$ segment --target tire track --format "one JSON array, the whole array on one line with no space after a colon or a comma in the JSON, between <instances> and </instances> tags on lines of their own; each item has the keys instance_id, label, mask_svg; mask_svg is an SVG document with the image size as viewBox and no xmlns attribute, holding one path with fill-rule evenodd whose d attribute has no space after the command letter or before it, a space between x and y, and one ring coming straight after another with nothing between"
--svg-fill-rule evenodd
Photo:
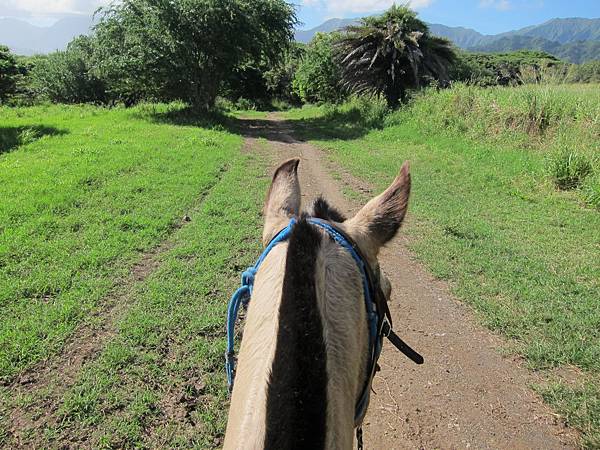
<instances>
[{"instance_id":1,"label":"tire track","mask_svg":"<svg viewBox=\"0 0 600 450\"><path fill-rule=\"evenodd\" d=\"M187 214L171 230L162 243L141 255L125 278L118 280L101 303L103 307L92 312L92 315L73 332L59 353L37 363L19 375L15 379L6 389L10 395L0 396L0 413L1 425L7 435L5 441L9 448L30 448L43 434L45 427L58 425L59 418L57 413L64 395L76 382L79 374L86 364L94 360L110 340L116 336L118 330L116 325L135 301L136 287L141 284L159 268L162 256L174 246L170 239L179 230L187 225L191 220ZM190 209L197 210L213 187L219 183L226 169L222 167L217 173L213 182L204 189L197 204Z\"/></svg>"}]
</instances>

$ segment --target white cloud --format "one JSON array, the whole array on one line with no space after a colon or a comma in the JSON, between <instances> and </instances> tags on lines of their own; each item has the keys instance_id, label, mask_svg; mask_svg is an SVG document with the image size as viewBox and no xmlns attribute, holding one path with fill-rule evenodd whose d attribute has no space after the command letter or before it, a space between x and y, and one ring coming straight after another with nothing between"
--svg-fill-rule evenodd
<instances>
[{"instance_id":1,"label":"white cloud","mask_svg":"<svg viewBox=\"0 0 600 450\"><path fill-rule=\"evenodd\" d=\"M73 14L92 14L98 7L107 5L112 0L0 0L0 16L31 17L38 17L59 16ZM299 0L302 5L318 8L331 14L356 13L374 12L389 8L393 4L404 4L405 0ZM436 0L409 0L409 6L415 9L426 8ZM481 0L482 4L486 3L508 3L508 0Z\"/></svg>"},{"instance_id":2,"label":"white cloud","mask_svg":"<svg viewBox=\"0 0 600 450\"><path fill-rule=\"evenodd\" d=\"M501 11L506 11L510 9L512 9L512 5L510 1L511 0L480 0L480 7L487 8L494 8Z\"/></svg>"},{"instance_id":3,"label":"white cloud","mask_svg":"<svg viewBox=\"0 0 600 450\"><path fill-rule=\"evenodd\" d=\"M28 16L57 16L73 14L91 14L99 7L108 4L110 0L0 0L0 16Z\"/></svg>"},{"instance_id":4,"label":"white cloud","mask_svg":"<svg viewBox=\"0 0 600 450\"><path fill-rule=\"evenodd\" d=\"M405 2L390 0L302 0L302 4L306 6L317 7L334 14L353 13L373 12L389 8L391 6L395 3L398 4L402 4ZM430 5L435 0L411 0L408 5L414 9L424 8Z\"/></svg>"}]
</instances>

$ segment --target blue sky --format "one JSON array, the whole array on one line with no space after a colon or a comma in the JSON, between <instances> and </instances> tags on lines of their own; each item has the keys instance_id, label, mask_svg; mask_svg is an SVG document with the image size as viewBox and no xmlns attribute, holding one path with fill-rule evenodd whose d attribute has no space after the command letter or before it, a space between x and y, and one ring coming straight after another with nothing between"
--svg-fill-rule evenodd
<instances>
[{"instance_id":1,"label":"blue sky","mask_svg":"<svg viewBox=\"0 0 600 450\"><path fill-rule=\"evenodd\" d=\"M538 24L555 17L577 17L600 18L600 0L412 0L411 5L418 10L421 18L431 23L440 23L451 26L465 26L487 34L491 34L521 28L529 25ZM82 14L90 15L98 7L111 0L0 0L0 17L12 17L21 18L39 25L50 25L59 18L69 15ZM297 5L300 20L305 24L300 28L312 28L330 18L349 18L358 17L383 11L392 4L394 0L290 0Z\"/></svg>"},{"instance_id":2,"label":"blue sky","mask_svg":"<svg viewBox=\"0 0 600 450\"><path fill-rule=\"evenodd\" d=\"M600 0L412 0L412 6L418 11L421 18L429 23L439 23L450 26L462 26L474 29L485 34L493 34L541 23L555 17L575 17L600 18ZM300 28L311 28L330 18L348 18L359 17L386 9L394 1L378 0L296 0L300 19L305 25Z\"/></svg>"}]
</instances>

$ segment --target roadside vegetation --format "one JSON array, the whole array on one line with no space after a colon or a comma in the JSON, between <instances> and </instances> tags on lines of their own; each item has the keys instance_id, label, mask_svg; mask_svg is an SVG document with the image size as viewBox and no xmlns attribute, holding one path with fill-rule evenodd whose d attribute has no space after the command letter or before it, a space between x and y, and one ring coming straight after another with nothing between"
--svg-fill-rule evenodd
<instances>
[{"instance_id":1,"label":"roadside vegetation","mask_svg":"<svg viewBox=\"0 0 600 450\"><path fill-rule=\"evenodd\" d=\"M0 160L0 195L3 199L0 208L1 237L0 244L0 305L4 314L0 327L0 380L6 381L29 366L59 349L64 340L101 300L115 282L127 272L138 254L153 247L178 227L184 212L215 184L230 160L235 157L241 144L240 138L221 131L185 129L166 124L153 123L141 117L145 107L131 110L106 110L88 106L76 107L51 106L28 109L1 109L2 123L0 134L5 142Z\"/></svg>"},{"instance_id":2,"label":"roadside vegetation","mask_svg":"<svg viewBox=\"0 0 600 450\"><path fill-rule=\"evenodd\" d=\"M393 7L382 16L366 19L358 26L329 33L318 33L308 45L291 42L296 18L293 8L283 0L252 2L215 0L209 9L207 0L192 0L171 5L151 0L129 0L99 10L98 23L90 35L76 37L64 51L28 57L14 55L5 47L0 45L0 104L19 106L49 102L72 104L85 103L132 106L140 102L157 102L184 101L199 110L218 108L237 109L283 110L304 103L341 103L357 92L383 92L393 104L396 90L403 99L409 98L407 91L430 86L446 87L454 81L479 86L535 84L596 83L600 82L600 66L597 60L573 65L540 50L523 50L501 53L468 52L452 47L449 41L433 36L416 14L406 7ZM392 83L384 76L393 65L397 74ZM364 51L349 56L359 41L366 46ZM387 22L397 24L388 29Z\"/></svg>"},{"instance_id":3,"label":"roadside vegetation","mask_svg":"<svg viewBox=\"0 0 600 450\"><path fill-rule=\"evenodd\" d=\"M0 133L14 143L0 155L0 237L0 405L0 445L28 445L38 447L88 444L101 447L194 445L204 448L217 446L224 427L226 388L222 380L223 326L226 304L223 299L238 281L238 271L256 253L259 240L247 236L259 236L260 210L265 183L263 166L240 154L241 138L225 130L227 120L196 120L177 105L144 105L131 109L107 109L85 106L69 107L59 106L0 110L3 121ZM87 340L104 335L99 347L86 357L87 341L69 357L85 359L79 372L68 375L70 360L45 380L37 380L38 389L30 391L19 376L32 367L34 379L63 347L88 328ZM113 296L120 296L118 312L112 311ZM251 170L260 176L246 176Z\"/></svg>"},{"instance_id":4,"label":"roadside vegetation","mask_svg":"<svg viewBox=\"0 0 600 450\"><path fill-rule=\"evenodd\" d=\"M392 113L378 100L356 99L337 107L307 107L286 112L286 117L300 129L299 135L326 150L333 161L380 189L385 181L394 175L400 161L410 159L415 189L411 200L410 247L437 277L450 281L455 293L473 307L487 326L511 339L511 351L523 356L532 369L541 371L549 382L535 389L566 418L567 422L583 432L582 446L596 449L600 443L600 259L600 206L597 201L600 148L600 99L598 86L572 86L557 87L533 86L488 89L461 85L448 90L430 90L416 96L409 104Z\"/></svg>"}]
</instances>

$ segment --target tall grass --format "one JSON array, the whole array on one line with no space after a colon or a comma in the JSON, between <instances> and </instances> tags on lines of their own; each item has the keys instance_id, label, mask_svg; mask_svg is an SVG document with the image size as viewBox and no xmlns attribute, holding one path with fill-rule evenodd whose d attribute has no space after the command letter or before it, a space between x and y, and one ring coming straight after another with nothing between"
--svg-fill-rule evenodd
<instances>
[{"instance_id":1,"label":"tall grass","mask_svg":"<svg viewBox=\"0 0 600 450\"><path fill-rule=\"evenodd\" d=\"M415 120L422 129L437 133L457 134L474 140L521 148L525 151L542 152L546 159L547 177L559 190L579 190L582 199L589 205L600 208L600 90L598 85L531 85L509 88L500 87L484 88L459 84L448 90L427 90L417 95L403 108L386 116L383 124L387 126Z\"/></svg>"},{"instance_id":2,"label":"tall grass","mask_svg":"<svg viewBox=\"0 0 600 450\"><path fill-rule=\"evenodd\" d=\"M436 277L448 280L457 296L470 304L490 328L514 340L515 348L531 366L541 371L549 381L536 388L569 424L582 432L581 447L600 449L600 267L598 256L600 214L575 200L600 207L599 127L600 93L597 87L561 85L486 89L459 85L444 91L429 90L414 97L411 103L385 116L380 130L364 130L364 120L348 114L368 116L378 107L364 100L360 108L354 101L328 112L327 119L318 121L324 110L298 110L293 118L302 124L304 137L325 148L332 159L357 176L383 189L385 180L394 176L402 160L410 158L415 189L411 193L411 220L404 229L410 247ZM579 373L567 382L556 372L544 369L576 366Z\"/></svg>"},{"instance_id":3,"label":"tall grass","mask_svg":"<svg viewBox=\"0 0 600 450\"><path fill-rule=\"evenodd\" d=\"M407 112L422 119L426 126L441 129L452 129L482 138L482 133L489 137L497 137L509 134L514 138L516 134L527 147L540 145L539 136L550 134L552 136L564 133L583 135L588 143L600 135L600 91L597 85L563 85L559 86L531 85L512 88L497 87L483 88L458 84L451 89L438 91L427 90L415 97L409 107L392 115L402 117Z\"/></svg>"},{"instance_id":4,"label":"tall grass","mask_svg":"<svg viewBox=\"0 0 600 450\"><path fill-rule=\"evenodd\" d=\"M514 88L483 88L459 85L452 89L438 92L429 91L415 98L409 107L388 117L388 121L406 120L408 115L421 122L422 126L437 131L446 131L464 134L477 140L492 141L501 144L507 142L527 150L540 151L546 153L548 177L558 189L580 189L584 200L591 206L600 207L600 203L597 194L600 190L599 178L593 176L600 173L600 90L597 85L565 85L559 86L531 85Z\"/></svg>"}]
</instances>

